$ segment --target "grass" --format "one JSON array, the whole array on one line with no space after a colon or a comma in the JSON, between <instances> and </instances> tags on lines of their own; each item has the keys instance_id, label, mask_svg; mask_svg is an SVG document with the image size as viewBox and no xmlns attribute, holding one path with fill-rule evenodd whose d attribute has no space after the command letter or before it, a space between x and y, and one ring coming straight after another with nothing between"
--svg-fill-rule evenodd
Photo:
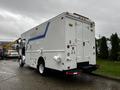
<instances>
[{"instance_id":1,"label":"grass","mask_svg":"<svg viewBox=\"0 0 120 90\"><path fill-rule=\"evenodd\" d=\"M99 69L96 70L95 73L98 74L111 77L116 77L120 78L120 61L113 61L109 60L97 59L97 64L100 65Z\"/></svg>"}]
</instances>

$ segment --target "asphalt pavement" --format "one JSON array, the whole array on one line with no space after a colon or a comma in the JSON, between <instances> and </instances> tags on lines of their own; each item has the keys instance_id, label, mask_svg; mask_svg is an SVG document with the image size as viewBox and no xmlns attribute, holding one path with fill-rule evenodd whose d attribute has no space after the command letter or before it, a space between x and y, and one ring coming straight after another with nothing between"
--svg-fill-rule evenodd
<instances>
[{"instance_id":1,"label":"asphalt pavement","mask_svg":"<svg viewBox=\"0 0 120 90\"><path fill-rule=\"evenodd\" d=\"M48 75L44 77L39 74L36 69L30 68L30 67L26 65L25 67L21 68L20 68L18 63L17 60L0 60L0 90L120 90L120 82L118 81L108 79L96 76L86 74L82 73L79 75L70 77L65 76L59 72L51 71L50 71Z\"/></svg>"}]
</instances>

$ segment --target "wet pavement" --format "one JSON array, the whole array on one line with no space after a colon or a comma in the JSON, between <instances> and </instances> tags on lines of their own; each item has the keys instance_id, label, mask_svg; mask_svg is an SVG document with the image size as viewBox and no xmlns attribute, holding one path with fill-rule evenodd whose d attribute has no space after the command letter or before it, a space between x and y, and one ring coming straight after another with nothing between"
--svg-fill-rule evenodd
<instances>
[{"instance_id":1,"label":"wet pavement","mask_svg":"<svg viewBox=\"0 0 120 90\"><path fill-rule=\"evenodd\" d=\"M50 74L44 77L39 74L36 70L36 69L31 68L27 66L23 67L24 68L19 68L18 62L15 60L0 60L0 90L120 90L120 82L113 80L111 80L103 78L96 76L84 74L83 73L80 75L72 77L67 77L61 74L62 73L55 72L53 71L49 72Z\"/></svg>"}]
</instances>

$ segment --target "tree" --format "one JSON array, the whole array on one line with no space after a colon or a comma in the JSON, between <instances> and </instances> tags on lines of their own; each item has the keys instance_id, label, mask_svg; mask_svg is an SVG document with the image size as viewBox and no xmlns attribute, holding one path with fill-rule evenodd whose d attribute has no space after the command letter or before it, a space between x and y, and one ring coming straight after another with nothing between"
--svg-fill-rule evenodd
<instances>
[{"instance_id":1,"label":"tree","mask_svg":"<svg viewBox=\"0 0 120 90\"><path fill-rule=\"evenodd\" d=\"M120 37L119 39L119 53L120 51Z\"/></svg>"},{"instance_id":2,"label":"tree","mask_svg":"<svg viewBox=\"0 0 120 90\"><path fill-rule=\"evenodd\" d=\"M111 52L111 56L110 54L111 59L116 60L118 59L119 47L119 39L117 33L113 34L112 34L110 39L111 41L111 47L112 45Z\"/></svg>"},{"instance_id":3,"label":"tree","mask_svg":"<svg viewBox=\"0 0 120 90\"><path fill-rule=\"evenodd\" d=\"M106 37L102 37L100 40L100 45L99 52L100 56L99 54L100 58L105 59L109 58L108 57L108 52L107 41Z\"/></svg>"}]
</instances>

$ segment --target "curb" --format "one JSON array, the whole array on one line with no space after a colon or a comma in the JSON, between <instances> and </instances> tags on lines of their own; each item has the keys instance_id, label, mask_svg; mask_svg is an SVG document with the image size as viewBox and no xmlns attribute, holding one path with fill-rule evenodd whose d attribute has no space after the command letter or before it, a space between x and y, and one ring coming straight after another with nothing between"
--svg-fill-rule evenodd
<instances>
[{"instance_id":1,"label":"curb","mask_svg":"<svg viewBox=\"0 0 120 90\"><path fill-rule=\"evenodd\" d=\"M97 76L108 79L120 82L120 77L115 77L102 75L101 74L91 73L91 75Z\"/></svg>"}]
</instances>

